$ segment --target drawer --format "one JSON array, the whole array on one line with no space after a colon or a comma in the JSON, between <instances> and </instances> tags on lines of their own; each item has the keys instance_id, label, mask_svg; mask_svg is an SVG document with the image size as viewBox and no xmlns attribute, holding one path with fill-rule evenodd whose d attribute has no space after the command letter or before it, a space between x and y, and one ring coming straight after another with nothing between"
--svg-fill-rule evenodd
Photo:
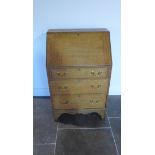
<instances>
[{"instance_id":1,"label":"drawer","mask_svg":"<svg viewBox=\"0 0 155 155\"><path fill-rule=\"evenodd\" d=\"M84 109L89 108L89 109L93 108L95 109L100 108L104 109L105 107L106 95L102 94L97 94L93 95L95 94L90 95L92 94L83 95L79 94L81 95L71 95L55 96L53 98L53 105L54 109Z\"/></svg>"},{"instance_id":2,"label":"drawer","mask_svg":"<svg viewBox=\"0 0 155 155\"><path fill-rule=\"evenodd\" d=\"M102 67L98 68L100 67L88 68L90 67L86 68L76 67L77 68L72 68L56 69L52 69L50 72L50 79L58 79L65 78L63 79L70 78L106 78L108 74L108 68L106 67L100 68Z\"/></svg>"},{"instance_id":3,"label":"drawer","mask_svg":"<svg viewBox=\"0 0 155 155\"><path fill-rule=\"evenodd\" d=\"M65 95L76 94L83 94L100 93L105 93L106 95L108 88L108 79L92 80L85 79L83 80L60 80L50 81L50 86L52 89L52 95L60 95L67 94Z\"/></svg>"}]
</instances>

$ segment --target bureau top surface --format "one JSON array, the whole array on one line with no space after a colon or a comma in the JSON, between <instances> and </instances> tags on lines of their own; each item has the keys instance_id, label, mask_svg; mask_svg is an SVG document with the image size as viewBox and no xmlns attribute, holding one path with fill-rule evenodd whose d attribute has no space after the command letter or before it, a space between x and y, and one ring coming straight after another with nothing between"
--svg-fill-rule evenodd
<instances>
[{"instance_id":1,"label":"bureau top surface","mask_svg":"<svg viewBox=\"0 0 155 155\"><path fill-rule=\"evenodd\" d=\"M105 32L109 30L105 28L84 28L82 29L49 29L47 33L60 32Z\"/></svg>"},{"instance_id":2,"label":"bureau top surface","mask_svg":"<svg viewBox=\"0 0 155 155\"><path fill-rule=\"evenodd\" d=\"M46 46L47 56L47 66L70 66L101 65L111 65L112 63L111 53L110 36L110 32L106 29L52 29L47 32L47 38L46 42L47 48Z\"/></svg>"}]
</instances>

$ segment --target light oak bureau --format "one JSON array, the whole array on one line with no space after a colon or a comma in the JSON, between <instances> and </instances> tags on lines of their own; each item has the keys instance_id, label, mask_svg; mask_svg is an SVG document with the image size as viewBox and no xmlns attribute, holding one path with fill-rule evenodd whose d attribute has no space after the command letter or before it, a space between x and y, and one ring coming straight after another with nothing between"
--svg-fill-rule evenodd
<instances>
[{"instance_id":1,"label":"light oak bureau","mask_svg":"<svg viewBox=\"0 0 155 155\"><path fill-rule=\"evenodd\" d=\"M60 115L64 113L68 113L73 114L79 113L86 114L94 112L99 114L103 118L104 118L107 99L110 83L111 74L112 66L112 61L110 39L110 32L106 29L52 29L47 31L46 46L46 64L48 81L50 92L53 112L55 121Z\"/></svg>"}]
</instances>

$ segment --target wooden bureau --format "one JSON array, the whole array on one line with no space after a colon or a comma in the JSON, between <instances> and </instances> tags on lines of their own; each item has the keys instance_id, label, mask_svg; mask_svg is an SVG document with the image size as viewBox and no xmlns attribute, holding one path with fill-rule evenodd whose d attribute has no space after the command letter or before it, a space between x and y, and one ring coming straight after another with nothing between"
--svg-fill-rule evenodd
<instances>
[{"instance_id":1,"label":"wooden bureau","mask_svg":"<svg viewBox=\"0 0 155 155\"><path fill-rule=\"evenodd\" d=\"M79 113L86 114L94 112L98 113L104 119L104 113L109 89L111 73L112 65L111 49L110 40L110 32L106 29L52 29L47 32L46 49L46 64L48 80L52 104L54 119L57 120L60 115L64 113L69 113L74 114Z\"/></svg>"}]
</instances>

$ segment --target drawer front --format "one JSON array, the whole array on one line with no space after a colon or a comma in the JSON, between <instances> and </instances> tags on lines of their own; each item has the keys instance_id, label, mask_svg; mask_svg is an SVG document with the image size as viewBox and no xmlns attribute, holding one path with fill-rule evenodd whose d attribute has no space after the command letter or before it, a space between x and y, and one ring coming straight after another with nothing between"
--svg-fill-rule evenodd
<instances>
[{"instance_id":1,"label":"drawer front","mask_svg":"<svg viewBox=\"0 0 155 155\"><path fill-rule=\"evenodd\" d=\"M62 80L50 81L50 86L52 89L52 95L63 95L67 94L65 95L76 94L85 94L98 93L102 93L106 94L108 89L108 79L102 79L98 80Z\"/></svg>"},{"instance_id":2,"label":"drawer front","mask_svg":"<svg viewBox=\"0 0 155 155\"><path fill-rule=\"evenodd\" d=\"M104 109L105 108L106 96L107 95L101 94L95 94L97 95L91 94L93 95L87 94L89 95L71 95L55 96L53 98L53 105L54 109L79 109L86 108L84 109L88 108L90 109L93 108L100 108Z\"/></svg>"},{"instance_id":3,"label":"drawer front","mask_svg":"<svg viewBox=\"0 0 155 155\"><path fill-rule=\"evenodd\" d=\"M72 68L56 69L52 69L52 71L50 71L50 79L58 79L65 78L63 79L70 78L106 78L108 74L108 69L107 67L101 68L102 67L98 68L97 67L91 68L83 68L77 67L79 68Z\"/></svg>"}]
</instances>

